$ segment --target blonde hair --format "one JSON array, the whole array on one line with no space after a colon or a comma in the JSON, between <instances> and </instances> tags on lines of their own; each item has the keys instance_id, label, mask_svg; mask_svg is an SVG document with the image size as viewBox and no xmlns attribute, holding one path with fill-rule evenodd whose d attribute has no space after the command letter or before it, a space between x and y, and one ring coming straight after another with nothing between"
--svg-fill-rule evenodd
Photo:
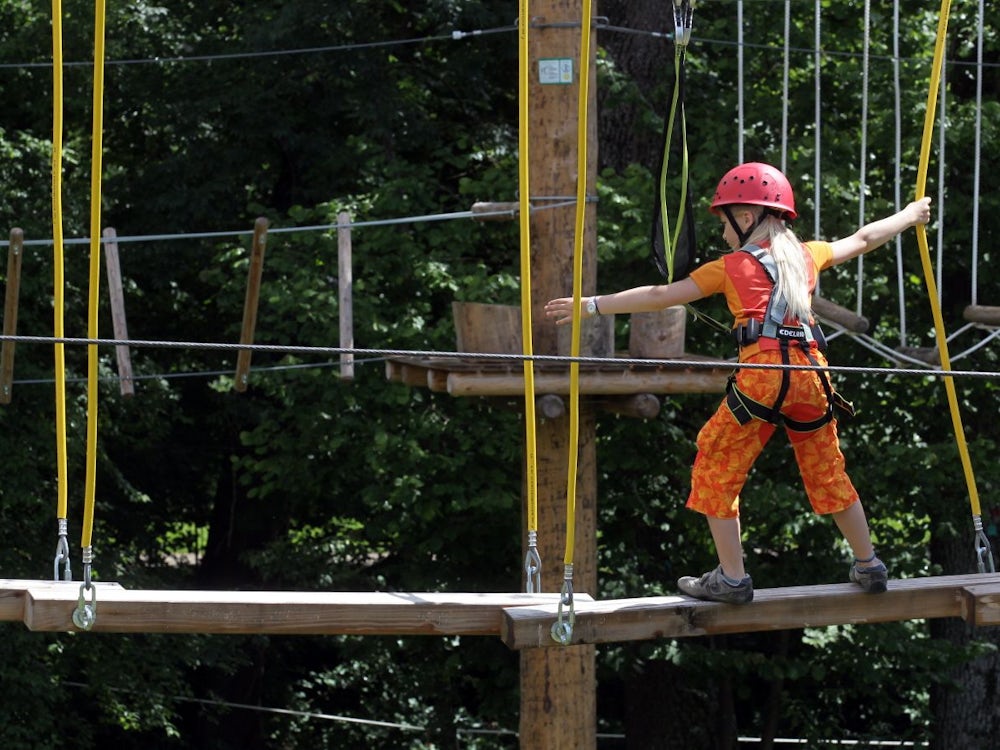
<instances>
[{"instance_id":1,"label":"blonde hair","mask_svg":"<svg viewBox=\"0 0 1000 750\"><path fill-rule=\"evenodd\" d=\"M812 316L810 298L810 278L805 254L800 240L784 221L773 214L765 212L745 244L757 244L768 243L768 250L774 260L778 270L777 293L781 294L787 302L789 315L803 324L809 324ZM759 212L759 207L748 207Z\"/></svg>"}]
</instances>

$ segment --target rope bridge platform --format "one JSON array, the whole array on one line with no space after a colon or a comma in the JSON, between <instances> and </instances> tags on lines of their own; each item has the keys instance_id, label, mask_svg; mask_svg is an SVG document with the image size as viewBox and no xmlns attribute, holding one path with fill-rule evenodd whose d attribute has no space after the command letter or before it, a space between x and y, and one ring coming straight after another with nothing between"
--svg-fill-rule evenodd
<instances>
[{"instance_id":1,"label":"rope bridge platform","mask_svg":"<svg viewBox=\"0 0 1000 750\"><path fill-rule=\"evenodd\" d=\"M560 594L242 591L130 590L115 583L93 583L96 611L92 631L110 633L196 633L205 634L494 636L513 649L559 646L550 634L558 618ZM891 580L887 593L865 595L854 583L830 584L756 590L752 604L733 605L699 601L681 595L598 601L585 594L574 594L572 634L567 645L591 644L896 621L956 617L976 626L1000 625L1000 573ZM80 602L81 583L0 578L0 621L22 622L32 632L79 632L72 617Z\"/></svg>"},{"instance_id":2,"label":"rope bridge platform","mask_svg":"<svg viewBox=\"0 0 1000 750\"><path fill-rule=\"evenodd\" d=\"M575 602L572 635L568 645L608 643L642 640L767 631L849 624L867 624L905 620L959 617L976 626L1000 625L1000 574L980 574L890 580L888 592L868 595L851 583L764 589L755 591L753 603L738 605L699 601L683 596L667 596L585 602ZM549 631L557 619L557 604L505 610L502 639L512 650L555 645Z\"/></svg>"}]
</instances>

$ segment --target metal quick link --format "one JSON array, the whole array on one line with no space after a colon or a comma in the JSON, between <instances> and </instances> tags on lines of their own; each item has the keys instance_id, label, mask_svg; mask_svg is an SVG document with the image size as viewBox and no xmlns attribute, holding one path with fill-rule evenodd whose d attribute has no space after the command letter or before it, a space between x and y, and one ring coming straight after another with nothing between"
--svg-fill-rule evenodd
<instances>
[{"instance_id":1,"label":"metal quick link","mask_svg":"<svg viewBox=\"0 0 1000 750\"><path fill-rule=\"evenodd\" d=\"M82 630L90 630L96 621L97 610L96 589L91 582L92 566L92 547L85 547L82 554L84 566L84 581L80 587L77 609L73 613L72 618L75 625ZM90 596L90 602L86 601L88 592Z\"/></svg>"},{"instance_id":2,"label":"metal quick link","mask_svg":"<svg viewBox=\"0 0 1000 750\"><path fill-rule=\"evenodd\" d=\"M525 559L524 565L525 571L526 593L541 593L541 574L542 562L539 554L537 550L537 531L532 530L528 532L528 550Z\"/></svg>"},{"instance_id":3,"label":"metal quick link","mask_svg":"<svg viewBox=\"0 0 1000 750\"><path fill-rule=\"evenodd\" d=\"M558 643L565 646L571 643L575 618L572 583L573 565L568 563L565 567L564 582L558 608L557 621L551 626L551 637ZM564 607L569 611L564 613Z\"/></svg>"},{"instance_id":4,"label":"metal quick link","mask_svg":"<svg viewBox=\"0 0 1000 750\"><path fill-rule=\"evenodd\" d=\"M55 556L53 563L53 580L57 581L61 580L68 581L72 580L70 552L68 540L68 524L67 519L60 518L58 521L58 538ZM62 568L62 574L59 573Z\"/></svg>"}]
</instances>

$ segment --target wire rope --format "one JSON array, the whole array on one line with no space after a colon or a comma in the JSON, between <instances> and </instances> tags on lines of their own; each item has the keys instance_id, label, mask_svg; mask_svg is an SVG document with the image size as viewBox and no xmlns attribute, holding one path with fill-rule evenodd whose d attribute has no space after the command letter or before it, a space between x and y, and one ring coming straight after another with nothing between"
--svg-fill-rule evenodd
<instances>
[{"instance_id":1,"label":"wire rope","mask_svg":"<svg viewBox=\"0 0 1000 750\"><path fill-rule=\"evenodd\" d=\"M814 141L814 222L813 237L821 237L820 225L821 203L821 181L822 109L822 61L821 38L821 0L815 0L814 13L814 118L815 122Z\"/></svg>"},{"instance_id":2,"label":"wire rope","mask_svg":"<svg viewBox=\"0 0 1000 750\"><path fill-rule=\"evenodd\" d=\"M783 56L782 91L782 115L781 138L781 172L787 174L788 144L788 131L790 91L789 85L790 71L790 45L791 23L791 0L785 0L784 7L784 20L783 29L784 35Z\"/></svg>"},{"instance_id":3,"label":"wire rope","mask_svg":"<svg viewBox=\"0 0 1000 750\"><path fill-rule=\"evenodd\" d=\"M894 125L895 129L894 140L894 205L896 213L902 209L902 179L901 175L902 153L902 89L900 79L900 57L899 40L900 28L899 23L900 15L899 0L893 0L893 51L892 56L894 103ZM899 347L905 346L907 338L906 301L905 285L906 277L903 261L903 241L901 235L896 235L895 240L896 268L899 317Z\"/></svg>"},{"instance_id":4,"label":"wire rope","mask_svg":"<svg viewBox=\"0 0 1000 750\"><path fill-rule=\"evenodd\" d=\"M985 19L984 0L979 0L977 11L977 49L976 58L977 62L974 133L974 155L972 214L970 304L978 305L979 209L981 178L982 111L983 81L983 52Z\"/></svg>"},{"instance_id":5,"label":"wire rope","mask_svg":"<svg viewBox=\"0 0 1000 750\"><path fill-rule=\"evenodd\" d=\"M744 78L744 55L743 12L743 0L738 0L737 7L737 71L738 89L737 114L738 148L737 163L742 164L744 160Z\"/></svg>"},{"instance_id":6,"label":"wire rope","mask_svg":"<svg viewBox=\"0 0 1000 750\"><path fill-rule=\"evenodd\" d=\"M522 332L523 352L527 355L533 355L531 303L530 221L529 98L529 31L530 25L529 0L519 0L519 158L518 162L520 250ZM526 479L526 502L527 548L524 563L526 593L540 592L542 562L537 549L538 514L536 418L535 411L533 361L527 358L523 361L526 447L525 463Z\"/></svg>"},{"instance_id":7,"label":"wire rope","mask_svg":"<svg viewBox=\"0 0 1000 750\"><path fill-rule=\"evenodd\" d=\"M990 543L983 530L979 498L965 437L955 385L954 378L945 375L944 380L954 431L968 490L975 534L974 544L979 572L996 571ZM924 198L938 92L944 88L941 77L950 10L950 0L942 0L936 39L922 136L916 188L916 199ZM938 294L924 225L918 224L916 228L922 266L933 316L942 370L947 373L951 368Z\"/></svg>"},{"instance_id":8,"label":"wire rope","mask_svg":"<svg viewBox=\"0 0 1000 750\"><path fill-rule=\"evenodd\" d=\"M869 89L869 69L871 17L871 0L865 0L863 15L863 37L861 99L861 129L859 149L859 215L858 226L863 226L866 222L867 162L868 139ZM857 256L856 301L856 312L859 317L863 317L864 252Z\"/></svg>"}]
</instances>

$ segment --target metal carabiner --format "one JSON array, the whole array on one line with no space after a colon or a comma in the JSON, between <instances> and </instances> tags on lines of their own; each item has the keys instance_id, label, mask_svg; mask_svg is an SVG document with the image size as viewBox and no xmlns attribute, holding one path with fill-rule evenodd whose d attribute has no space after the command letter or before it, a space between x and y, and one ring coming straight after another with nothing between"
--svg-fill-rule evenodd
<instances>
[{"instance_id":1,"label":"metal carabiner","mask_svg":"<svg viewBox=\"0 0 1000 750\"><path fill-rule=\"evenodd\" d=\"M92 565L92 549L88 547L83 550L84 567L83 582L80 587L77 609L73 611L72 620L79 629L90 631L96 621L97 611L96 590L91 581ZM88 604L86 597L88 590L90 594L90 600Z\"/></svg>"},{"instance_id":2,"label":"metal carabiner","mask_svg":"<svg viewBox=\"0 0 1000 750\"><path fill-rule=\"evenodd\" d=\"M982 521L980 516L973 516L974 527L976 532L975 545L978 572L983 573L989 572L992 573L996 572L991 543L983 530Z\"/></svg>"},{"instance_id":3,"label":"metal carabiner","mask_svg":"<svg viewBox=\"0 0 1000 750\"><path fill-rule=\"evenodd\" d=\"M572 584L572 565L566 565L567 572L561 593L556 621L551 628L551 637L559 644L565 646L571 643L575 619ZM564 606L568 608L568 619L564 619Z\"/></svg>"}]
</instances>

